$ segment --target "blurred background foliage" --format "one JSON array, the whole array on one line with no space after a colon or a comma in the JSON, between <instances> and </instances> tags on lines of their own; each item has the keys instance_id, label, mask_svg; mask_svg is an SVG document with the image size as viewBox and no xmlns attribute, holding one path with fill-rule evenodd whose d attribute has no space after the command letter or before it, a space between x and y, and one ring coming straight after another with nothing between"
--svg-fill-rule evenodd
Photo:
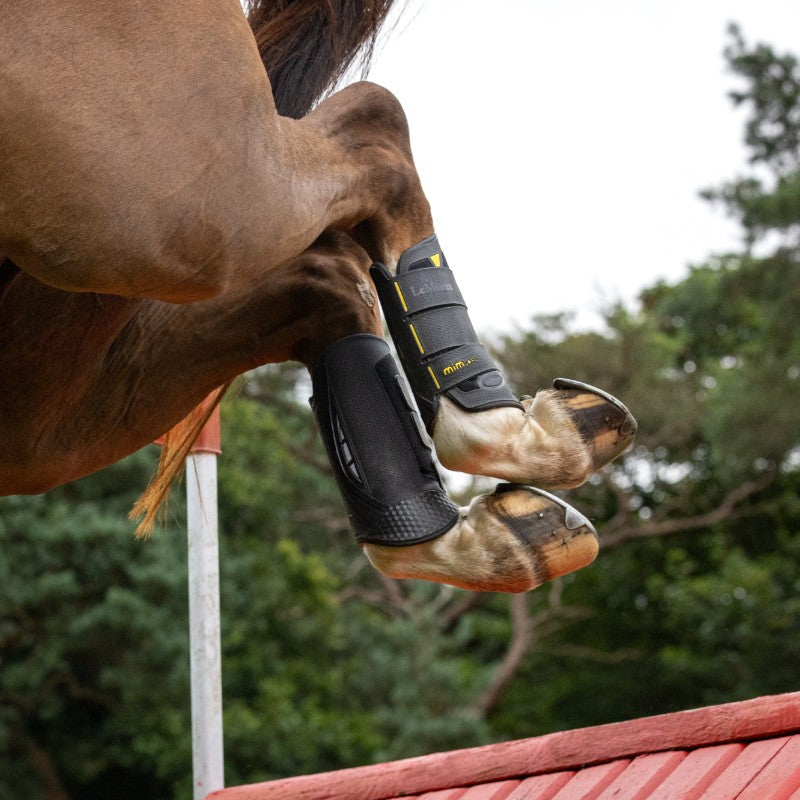
<instances>
[{"instance_id":1,"label":"blurred background foliage","mask_svg":"<svg viewBox=\"0 0 800 800\"><path fill-rule=\"evenodd\" d=\"M638 309L609 308L603 332L574 331L567 312L539 318L497 343L496 351L520 393L565 374L603 387L626 400L640 421L640 435L632 452L568 497L598 523L604 550L595 565L524 596L479 595L440 586L385 580L369 568L355 545L310 418L305 377L291 364L251 372L223 408L224 455L220 464L221 563L227 783L233 784L378 761L795 689L800 651L800 312L800 71L796 57L747 43L734 27L726 57L739 82L731 100L746 109L747 175L703 193L739 220L743 234L741 251L714 255L674 286L661 283L644 290ZM184 509L177 491L167 521L151 542L134 541L125 515L155 466L153 446L102 472L42 496L2 498L0 509L0 796L33 800L191 797Z\"/></svg>"}]
</instances>

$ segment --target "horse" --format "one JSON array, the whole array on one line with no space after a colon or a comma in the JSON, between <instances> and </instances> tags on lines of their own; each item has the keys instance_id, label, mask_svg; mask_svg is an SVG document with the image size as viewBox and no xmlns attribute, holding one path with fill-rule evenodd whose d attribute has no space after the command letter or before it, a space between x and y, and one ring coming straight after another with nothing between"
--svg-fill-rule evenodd
<instances>
[{"instance_id":1,"label":"horse","mask_svg":"<svg viewBox=\"0 0 800 800\"><path fill-rule=\"evenodd\" d=\"M218 400L235 376L264 364L296 359L314 373L360 367L351 354L338 367L330 348L343 340L374 348L383 333L374 264L391 284L406 253L435 236L433 218L412 159L406 115L389 90L363 80L331 92L350 64L368 54L394 0L252 0L244 13L237 0L170 0L157 4L103 0L33 0L5 5L0 16L0 433L0 494L39 493L103 468L173 430L173 459L162 467L153 510L204 420L192 413L210 393ZM408 409L390 424L406 433L392 441L399 461L414 447L428 487L433 480L426 448L432 444L444 466L511 482L454 512L448 528L399 541L365 536L361 546L372 564L390 577L415 577L484 591L524 591L594 560L598 541L589 521L546 491L576 486L631 445L636 423L622 404L592 387L566 382L521 399L468 410L443 392L417 441L407 425L417 412ZM366 433L349 463L338 465L343 474L369 457L380 466L381 454ZM473 362L462 358L445 368L455 372ZM359 426L359 409L348 408L354 425Z\"/></svg>"}]
</instances>

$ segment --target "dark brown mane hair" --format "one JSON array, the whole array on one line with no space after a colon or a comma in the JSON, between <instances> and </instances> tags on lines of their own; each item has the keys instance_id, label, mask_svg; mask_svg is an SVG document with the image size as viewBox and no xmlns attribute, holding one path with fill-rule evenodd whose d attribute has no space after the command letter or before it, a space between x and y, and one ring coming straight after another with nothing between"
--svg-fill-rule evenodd
<instances>
[{"instance_id":1,"label":"dark brown mane hair","mask_svg":"<svg viewBox=\"0 0 800 800\"><path fill-rule=\"evenodd\" d=\"M354 64L368 65L374 49L376 36L395 0L249 0L246 4L247 15L272 86L277 111L280 115L298 118L304 116L318 99L341 78L347 69Z\"/></svg>"}]
</instances>

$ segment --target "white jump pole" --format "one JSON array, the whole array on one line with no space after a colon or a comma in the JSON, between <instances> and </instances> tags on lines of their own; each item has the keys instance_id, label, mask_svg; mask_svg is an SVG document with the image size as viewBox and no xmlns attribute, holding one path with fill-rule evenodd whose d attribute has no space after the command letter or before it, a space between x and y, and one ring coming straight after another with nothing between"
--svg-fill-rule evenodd
<instances>
[{"instance_id":1,"label":"white jump pole","mask_svg":"<svg viewBox=\"0 0 800 800\"><path fill-rule=\"evenodd\" d=\"M220 626L217 484L217 456L220 452L219 411L217 407L199 437L186 464L190 653L191 704L193 767L193 800L202 800L210 793L224 787Z\"/></svg>"}]
</instances>

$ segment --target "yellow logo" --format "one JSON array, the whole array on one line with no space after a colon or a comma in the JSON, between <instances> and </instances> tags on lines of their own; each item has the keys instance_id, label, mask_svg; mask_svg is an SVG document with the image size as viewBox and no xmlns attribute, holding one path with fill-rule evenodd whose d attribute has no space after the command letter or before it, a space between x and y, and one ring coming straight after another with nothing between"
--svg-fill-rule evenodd
<instances>
[{"instance_id":1,"label":"yellow logo","mask_svg":"<svg viewBox=\"0 0 800 800\"><path fill-rule=\"evenodd\" d=\"M443 375L446 376L452 374L461 369L476 361L476 358L471 358L465 361L461 360L450 365L449 365L443 369Z\"/></svg>"}]
</instances>

